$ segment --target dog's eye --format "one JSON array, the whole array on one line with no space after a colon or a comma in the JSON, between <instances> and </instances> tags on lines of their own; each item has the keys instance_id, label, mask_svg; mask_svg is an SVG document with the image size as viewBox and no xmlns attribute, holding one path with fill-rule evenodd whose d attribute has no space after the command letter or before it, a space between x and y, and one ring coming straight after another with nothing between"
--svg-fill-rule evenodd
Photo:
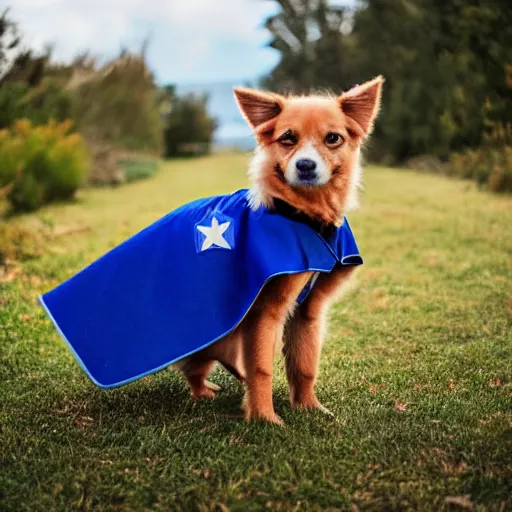
<instances>
[{"instance_id":1,"label":"dog's eye","mask_svg":"<svg viewBox=\"0 0 512 512\"><path fill-rule=\"evenodd\" d=\"M339 134L334 132L330 132L326 135L325 139L325 142L328 147L333 148L340 146L344 141L343 137Z\"/></svg>"},{"instance_id":2,"label":"dog's eye","mask_svg":"<svg viewBox=\"0 0 512 512\"><path fill-rule=\"evenodd\" d=\"M288 146L288 147L296 145L298 141L297 137L292 131L288 130L288 131L284 133L280 138L279 136L278 142L283 146Z\"/></svg>"}]
</instances>

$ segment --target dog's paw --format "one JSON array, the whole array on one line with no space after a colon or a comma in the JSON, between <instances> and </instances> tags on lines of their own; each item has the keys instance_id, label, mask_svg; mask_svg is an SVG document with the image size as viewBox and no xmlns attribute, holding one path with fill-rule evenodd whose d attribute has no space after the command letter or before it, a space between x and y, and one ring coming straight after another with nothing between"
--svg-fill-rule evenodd
<instances>
[{"instance_id":1,"label":"dog's paw","mask_svg":"<svg viewBox=\"0 0 512 512\"><path fill-rule=\"evenodd\" d=\"M215 398L215 392L211 389L206 386L202 387L204 388L196 389L191 391L192 397L195 401L202 398L213 399Z\"/></svg>"},{"instance_id":2,"label":"dog's paw","mask_svg":"<svg viewBox=\"0 0 512 512\"><path fill-rule=\"evenodd\" d=\"M250 411L246 404L243 410L244 410L244 418L246 422L259 421L263 421L281 426L285 426L283 420L273 411L257 411L251 410Z\"/></svg>"},{"instance_id":3,"label":"dog's paw","mask_svg":"<svg viewBox=\"0 0 512 512\"><path fill-rule=\"evenodd\" d=\"M252 414L248 417L246 414L244 419L248 422L258 421L262 421L266 422L280 426L284 426L284 423L280 416L278 416L275 412L270 414Z\"/></svg>"},{"instance_id":4,"label":"dog's paw","mask_svg":"<svg viewBox=\"0 0 512 512\"><path fill-rule=\"evenodd\" d=\"M334 413L321 404L315 397L314 399L297 401L292 404L292 407L296 409L314 409L319 411L329 416L334 417Z\"/></svg>"},{"instance_id":5,"label":"dog's paw","mask_svg":"<svg viewBox=\"0 0 512 512\"><path fill-rule=\"evenodd\" d=\"M264 421L281 426L284 426L284 422L274 411L272 404L266 404L258 406L250 401L248 392L245 392L241 407L246 422L259 421Z\"/></svg>"},{"instance_id":6,"label":"dog's paw","mask_svg":"<svg viewBox=\"0 0 512 512\"><path fill-rule=\"evenodd\" d=\"M316 409L325 414L331 417L335 417L335 414L319 402L318 401L316 408Z\"/></svg>"}]
</instances>

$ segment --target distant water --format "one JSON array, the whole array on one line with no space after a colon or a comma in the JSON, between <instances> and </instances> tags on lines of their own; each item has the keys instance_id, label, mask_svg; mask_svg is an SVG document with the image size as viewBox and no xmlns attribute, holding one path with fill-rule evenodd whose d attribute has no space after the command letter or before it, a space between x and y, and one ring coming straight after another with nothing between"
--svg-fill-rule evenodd
<instances>
[{"instance_id":1,"label":"distant water","mask_svg":"<svg viewBox=\"0 0 512 512\"><path fill-rule=\"evenodd\" d=\"M241 82L224 82L220 83L183 85L178 85L177 90L178 94L185 94L189 93L200 94L208 94L208 109L211 115L217 119L219 126L214 135L214 146L218 148L231 148L249 151L255 148L255 142L250 130L240 113L236 104L233 92L233 87L248 85Z\"/></svg>"},{"instance_id":2,"label":"distant water","mask_svg":"<svg viewBox=\"0 0 512 512\"><path fill-rule=\"evenodd\" d=\"M256 145L253 137L234 137L232 138L215 138L213 145L215 149L235 149L243 151L252 151Z\"/></svg>"}]
</instances>

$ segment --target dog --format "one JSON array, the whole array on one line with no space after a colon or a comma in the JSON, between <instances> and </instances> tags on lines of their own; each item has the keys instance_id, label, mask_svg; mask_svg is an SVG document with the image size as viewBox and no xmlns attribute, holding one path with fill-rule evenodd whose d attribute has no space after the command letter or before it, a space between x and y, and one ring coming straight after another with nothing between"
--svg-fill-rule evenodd
<instances>
[{"instance_id":1,"label":"dog","mask_svg":"<svg viewBox=\"0 0 512 512\"><path fill-rule=\"evenodd\" d=\"M277 203L286 205L313 222L320 231L340 226L346 212L358 206L358 190L361 179L361 147L371 132L380 108L383 77L379 76L338 95L287 96L245 88L234 88L235 98L243 116L255 135L257 147L249 169L251 184L249 199L252 208L274 209ZM176 364L187 380L194 398L213 398L220 388L206 380L217 361L247 386L243 407L245 420L262 420L281 425L283 420L274 412L272 396L273 363L276 345L281 340L292 407L314 409L329 413L316 397L315 388L328 308L340 289L349 281L355 267L337 265L332 272L319 275L305 300L298 305L295 299L313 277L313 272L277 276L267 283L243 320L234 331L221 340Z\"/></svg>"}]
</instances>

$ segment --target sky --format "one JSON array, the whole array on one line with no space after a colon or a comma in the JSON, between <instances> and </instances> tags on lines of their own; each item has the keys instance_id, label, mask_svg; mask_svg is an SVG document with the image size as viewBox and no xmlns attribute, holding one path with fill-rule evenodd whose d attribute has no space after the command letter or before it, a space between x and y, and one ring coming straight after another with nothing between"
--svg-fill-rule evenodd
<instances>
[{"instance_id":1,"label":"sky","mask_svg":"<svg viewBox=\"0 0 512 512\"><path fill-rule=\"evenodd\" d=\"M17 21L28 45L36 49L42 49L48 42L54 46L54 59L67 61L85 49L102 58L113 57L119 53L121 46L138 50L145 38L150 37L147 58L158 83L198 84L207 83L252 81L271 70L279 60L279 53L265 46L271 38L263 25L266 18L277 11L276 3L271 0L0 0L0 12L6 7L11 7L11 17ZM330 0L334 4L352 3L353 0Z\"/></svg>"}]
</instances>

